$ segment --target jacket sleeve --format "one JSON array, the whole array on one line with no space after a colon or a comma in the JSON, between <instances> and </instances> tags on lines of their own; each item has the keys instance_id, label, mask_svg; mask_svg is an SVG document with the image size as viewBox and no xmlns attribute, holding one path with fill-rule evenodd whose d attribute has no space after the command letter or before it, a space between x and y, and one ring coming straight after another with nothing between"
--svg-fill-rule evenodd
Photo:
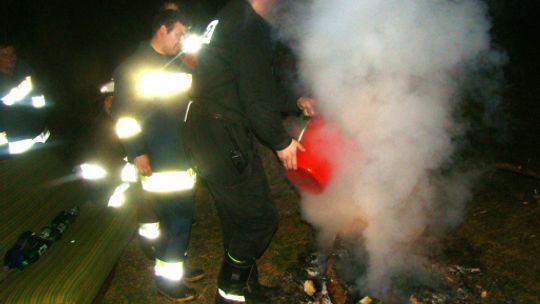
<instances>
[{"instance_id":1,"label":"jacket sleeve","mask_svg":"<svg viewBox=\"0 0 540 304\"><path fill-rule=\"evenodd\" d=\"M280 109L281 112L300 112L300 110L297 105L297 101L302 95L295 91L293 87L290 86L292 85L286 84L279 84L281 85L279 90L280 94L280 98L282 101Z\"/></svg>"},{"instance_id":2,"label":"jacket sleeve","mask_svg":"<svg viewBox=\"0 0 540 304\"><path fill-rule=\"evenodd\" d=\"M130 119L140 127L140 132L130 136L119 136L128 157L128 161L133 161L134 158L147 152L145 141L143 117L137 102L135 84L131 77L128 69L124 67L120 67L114 72L115 90L111 112L116 127L117 135L118 133L118 127L122 120L127 118Z\"/></svg>"},{"instance_id":3,"label":"jacket sleeve","mask_svg":"<svg viewBox=\"0 0 540 304\"><path fill-rule=\"evenodd\" d=\"M257 136L274 150L278 151L287 147L292 140L283 127L281 119L281 111L283 101L278 90L278 85L272 69L272 50L269 27L259 18L253 17L253 21L245 24L241 31L239 38L241 39L237 45L236 71L238 82L238 87L239 95L251 126Z\"/></svg>"},{"instance_id":4,"label":"jacket sleeve","mask_svg":"<svg viewBox=\"0 0 540 304\"><path fill-rule=\"evenodd\" d=\"M296 72L296 59L293 54L291 49L281 41L276 41L273 50L273 62L272 64L273 72L279 86L278 91L280 95L280 101L281 99L280 108L281 112L285 112L289 113L294 112L299 112L300 110L297 105L298 99L303 95L299 92L303 91L300 86Z\"/></svg>"}]
</instances>

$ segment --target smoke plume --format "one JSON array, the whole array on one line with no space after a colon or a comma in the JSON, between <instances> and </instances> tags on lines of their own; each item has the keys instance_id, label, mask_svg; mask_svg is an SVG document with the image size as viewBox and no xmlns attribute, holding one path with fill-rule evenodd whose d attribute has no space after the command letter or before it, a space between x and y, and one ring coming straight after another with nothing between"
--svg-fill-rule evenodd
<instances>
[{"instance_id":1,"label":"smoke plume","mask_svg":"<svg viewBox=\"0 0 540 304\"><path fill-rule=\"evenodd\" d=\"M277 9L276 23L282 35L290 41L299 58L301 79L318 101L318 109L324 118L338 125L354 144L331 156L337 169L327 190L321 195L305 195L302 204L305 218L318 229L321 244L329 247L337 236L352 241L365 259L365 273L358 273L357 282L360 290L385 299L392 290L392 280L397 275L419 273L426 261L421 249L422 236L442 231L459 223L463 215L464 204L470 197L470 184L475 175L470 168L456 168L453 164L456 148L467 131L468 123L456 115L462 104L465 79L468 84L475 82L475 61L490 66L499 66L505 58L491 49L489 31L490 25L485 4L479 1L423 0L402 1L398 0L313 0L309 4L295 1ZM492 95L482 97L489 107L497 100ZM490 75L482 75L481 83L488 83ZM492 88L478 95L498 92Z\"/></svg>"}]
</instances>

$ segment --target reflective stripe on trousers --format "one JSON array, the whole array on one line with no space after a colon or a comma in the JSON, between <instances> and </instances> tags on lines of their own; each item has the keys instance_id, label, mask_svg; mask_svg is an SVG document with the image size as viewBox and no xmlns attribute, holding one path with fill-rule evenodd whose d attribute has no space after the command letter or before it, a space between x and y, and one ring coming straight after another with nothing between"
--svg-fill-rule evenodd
<instances>
[{"instance_id":1,"label":"reflective stripe on trousers","mask_svg":"<svg viewBox=\"0 0 540 304\"><path fill-rule=\"evenodd\" d=\"M145 191L155 193L167 193L193 189L195 185L196 179L196 173L191 169L184 171L174 171L153 173L151 176L142 178L142 186Z\"/></svg>"},{"instance_id":2,"label":"reflective stripe on trousers","mask_svg":"<svg viewBox=\"0 0 540 304\"><path fill-rule=\"evenodd\" d=\"M166 262L156 258L156 263L154 268L156 277L158 276L174 281L180 281L183 276L183 262Z\"/></svg>"},{"instance_id":3,"label":"reflective stripe on trousers","mask_svg":"<svg viewBox=\"0 0 540 304\"><path fill-rule=\"evenodd\" d=\"M33 138L15 141L8 141L8 145L9 153L12 154L20 154L25 152L31 148L36 143L45 143L48 139L50 136L50 132L47 128L44 131L37 136Z\"/></svg>"},{"instance_id":4,"label":"reflective stripe on trousers","mask_svg":"<svg viewBox=\"0 0 540 304\"><path fill-rule=\"evenodd\" d=\"M145 238L151 240L157 239L160 235L161 234L160 229L160 224L159 222L155 222L153 223L140 223L139 226L138 233L140 236Z\"/></svg>"}]
</instances>

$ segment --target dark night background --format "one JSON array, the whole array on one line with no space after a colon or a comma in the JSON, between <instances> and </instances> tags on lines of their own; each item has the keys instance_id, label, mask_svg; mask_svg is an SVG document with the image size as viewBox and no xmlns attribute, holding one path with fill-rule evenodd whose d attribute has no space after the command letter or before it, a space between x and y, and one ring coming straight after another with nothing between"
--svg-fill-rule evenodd
<instances>
[{"instance_id":1,"label":"dark night background","mask_svg":"<svg viewBox=\"0 0 540 304\"><path fill-rule=\"evenodd\" d=\"M156 0L99 0L95 1L67 0L1 0L0 27L8 30L16 44L19 58L27 62L34 70L35 78L42 85L47 100L55 103L48 118L48 124L54 136L53 141L65 143L60 150L68 164L74 164L77 152L73 145L88 126L89 118L96 105L101 99L98 93L100 85L109 80L115 67L134 50L141 40L148 38L151 20L162 1ZM505 79L503 101L499 109L504 119L505 130L491 129L487 140L479 140L478 151L488 154L483 161L490 162L494 161L520 164L540 173L540 17L539 0L483 0L488 3L493 25L492 32L493 44L507 53L509 60L505 68ZM493 236L484 232L489 229L482 225L472 226L470 235L490 235L486 243L492 244L498 235L519 233L508 229L497 220L511 219L511 212L520 209L513 205L498 210L491 199L480 196L479 205L471 210L494 210ZM187 0L185 4L186 13L194 18L195 27L201 29L227 0ZM466 256L470 250L456 237L455 257ZM535 231L536 219L530 222L517 221ZM501 191L515 186L503 178ZM207 229L204 236L193 234L192 239L206 242ZM522 287L509 284L512 293ZM132 285L132 273L128 273L128 285ZM500 264L511 263L505 260L496 261ZM516 184L522 181L511 175ZM209 261L220 259L209 255ZM292 208L290 202L282 205ZM512 276L512 272L501 276ZM133 273L140 273L138 267ZM505 138L501 142L495 138ZM486 252L489 246L483 245ZM295 228L299 222L294 221Z\"/></svg>"},{"instance_id":2,"label":"dark night background","mask_svg":"<svg viewBox=\"0 0 540 304\"><path fill-rule=\"evenodd\" d=\"M131 53L139 42L148 36L150 22L161 1L130 1L122 0L100 1L65 1L7 0L2 9L2 24L12 36L18 48L19 58L27 61L34 69L38 81L42 83L48 98L57 104L49 117L49 124L56 135L64 139L75 138L84 125L82 117L92 110L92 104L98 100L98 86L107 81L120 61ZM538 146L539 114L539 75L540 67L538 39L540 31L537 5L537 1L487 0L494 25L492 32L495 43L507 52L510 60L506 68L506 95L513 95L506 99L502 109L509 115L513 145L526 145L530 148ZM196 27L203 28L215 12L224 4L226 0L185 1L184 7L188 14L193 16Z\"/></svg>"},{"instance_id":3,"label":"dark night background","mask_svg":"<svg viewBox=\"0 0 540 304\"><path fill-rule=\"evenodd\" d=\"M90 113L95 110L96 104L100 99L98 92L100 86L111 78L114 69L121 61L132 53L140 41L148 38L151 20L162 1L62 1L58 0L48 1L22 0L4 2L2 6L0 27L4 28L15 42L19 60L25 60L32 68L36 79L42 87L48 100L56 103L48 116L48 124L55 138L71 142L84 132L85 124ZM227 1L213 0L184 1L184 10L193 17L194 28L204 28L208 20ZM66 157L70 158L74 156L67 152Z\"/></svg>"}]
</instances>

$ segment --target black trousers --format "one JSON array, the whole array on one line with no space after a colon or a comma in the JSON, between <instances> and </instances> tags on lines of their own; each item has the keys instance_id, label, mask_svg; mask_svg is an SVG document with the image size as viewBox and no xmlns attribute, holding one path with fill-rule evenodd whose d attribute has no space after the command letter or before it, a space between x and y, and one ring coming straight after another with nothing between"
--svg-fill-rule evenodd
<instances>
[{"instance_id":1,"label":"black trousers","mask_svg":"<svg viewBox=\"0 0 540 304\"><path fill-rule=\"evenodd\" d=\"M184 130L188 153L199 176L205 181L215 201L222 227L225 250L236 259L246 261L261 258L277 228L278 220L278 214L274 203L271 198L267 179L260 159L255 149L253 135L246 127L241 124L210 116L196 110L190 112Z\"/></svg>"},{"instance_id":2,"label":"black trousers","mask_svg":"<svg viewBox=\"0 0 540 304\"><path fill-rule=\"evenodd\" d=\"M153 200L155 213L159 219L161 231L162 235L156 249L156 258L166 262L173 262L184 261L187 252L191 230L195 202L194 199L194 192L190 190L186 190L185 192L165 195L159 194L150 194Z\"/></svg>"}]
</instances>

